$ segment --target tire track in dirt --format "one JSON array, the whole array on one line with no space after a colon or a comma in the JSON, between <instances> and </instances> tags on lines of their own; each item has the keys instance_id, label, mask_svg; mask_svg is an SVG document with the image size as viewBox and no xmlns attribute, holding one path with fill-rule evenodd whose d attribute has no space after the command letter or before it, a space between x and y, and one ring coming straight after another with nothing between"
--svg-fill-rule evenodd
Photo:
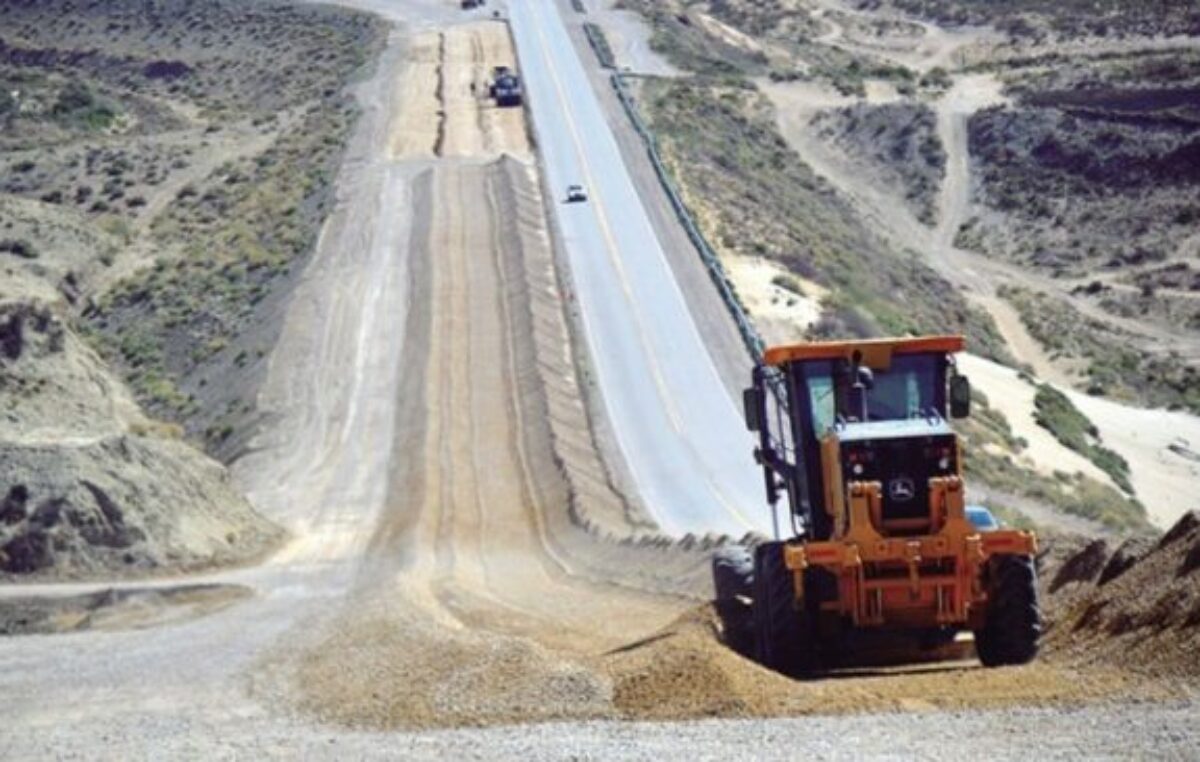
<instances>
[{"instance_id":1,"label":"tire track in dirt","mask_svg":"<svg viewBox=\"0 0 1200 762\"><path fill-rule=\"evenodd\" d=\"M520 251L494 221L503 217L500 197L511 197L513 183L534 184L532 167L506 159L487 163L442 162L430 169L430 234L427 245L413 245L412 256L423 259L428 283L414 282L414 311L427 312L430 341L420 357L405 357L409 372L422 376L417 420L398 421L397 429L417 433L403 450L414 462L393 485L388 511L372 545L370 569L334 629L298 665L303 705L327 718L384 725L451 724L467 721L458 708L471 706L471 723L611 715L608 681L588 663L599 653L653 632L678 615L689 604L583 578L548 547L543 528L545 514L565 511L566 504L540 504L536 496L547 482L561 478L548 437L524 441L522 423L533 412L518 390L521 380L537 372L528 334L512 317L522 307L522 291L509 288L504 274ZM394 679L380 679L378 664L401 671ZM587 557L590 545L574 541L572 551ZM619 569L608 569L607 577L620 580ZM518 665L522 680L513 684L514 665Z\"/></svg>"},{"instance_id":2,"label":"tire track in dirt","mask_svg":"<svg viewBox=\"0 0 1200 762\"><path fill-rule=\"evenodd\" d=\"M518 158L530 155L521 109L497 109L468 93L491 66L512 61L512 51L494 40L502 25L470 25L440 32L440 106L445 126L436 158L414 123L432 111L427 99L409 91L408 113L394 118L392 147L408 152L395 158L426 168L413 183L415 226L408 253L412 279L400 416L396 421L398 462L383 515L349 600L330 625L290 665L301 705L325 718L389 726L612 716L611 684L592 663L600 653L654 632L692 605L687 599L637 589L702 589L703 552L618 541L645 530L608 484L579 396L561 298L554 275L545 207L533 165ZM427 71L429 45L416 44L418 73ZM614 539L605 541L590 525L589 515Z\"/></svg>"}]
</instances>

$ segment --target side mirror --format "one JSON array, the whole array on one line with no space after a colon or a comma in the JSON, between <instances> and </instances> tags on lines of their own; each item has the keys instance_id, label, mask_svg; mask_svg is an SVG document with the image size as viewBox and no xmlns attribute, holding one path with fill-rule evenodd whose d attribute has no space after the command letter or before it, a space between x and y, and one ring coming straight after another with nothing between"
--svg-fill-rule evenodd
<instances>
[{"instance_id":1,"label":"side mirror","mask_svg":"<svg viewBox=\"0 0 1200 762\"><path fill-rule=\"evenodd\" d=\"M863 366L857 367L856 382L862 385L865 390L869 391L874 388L874 376L873 372L869 367Z\"/></svg>"},{"instance_id":2,"label":"side mirror","mask_svg":"<svg viewBox=\"0 0 1200 762\"><path fill-rule=\"evenodd\" d=\"M762 421L760 415L762 408L762 398L759 389L753 387L743 389L743 398L744 416L747 428L753 432L759 432L762 427Z\"/></svg>"},{"instance_id":3,"label":"side mirror","mask_svg":"<svg viewBox=\"0 0 1200 762\"><path fill-rule=\"evenodd\" d=\"M970 415L971 397L971 389L968 376L956 374L950 377L949 392L950 417L955 418L965 418Z\"/></svg>"}]
</instances>

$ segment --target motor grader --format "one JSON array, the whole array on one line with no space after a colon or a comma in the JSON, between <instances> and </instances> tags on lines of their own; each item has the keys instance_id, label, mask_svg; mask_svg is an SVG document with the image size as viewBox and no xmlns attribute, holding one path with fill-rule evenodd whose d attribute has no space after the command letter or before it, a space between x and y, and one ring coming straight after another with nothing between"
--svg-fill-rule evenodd
<instances>
[{"instance_id":1,"label":"motor grader","mask_svg":"<svg viewBox=\"0 0 1200 762\"><path fill-rule=\"evenodd\" d=\"M754 456L763 469L767 499L775 516L776 538L749 551L718 554L713 561L718 598L749 595L750 603L749 639L754 657L768 668L799 677L845 660L861 641L917 641L924 644L951 641L959 631L972 630L979 659L986 666L1021 664L1035 657L1040 629L1034 562L1036 539L1030 532L1000 528L986 509L965 505L961 444L948 419L969 416L971 395L968 379L957 371L953 356L965 347L960 335L813 343L767 349L744 396L746 423L759 437ZM785 528L780 529L778 502L786 496L789 509Z\"/></svg>"}]
</instances>

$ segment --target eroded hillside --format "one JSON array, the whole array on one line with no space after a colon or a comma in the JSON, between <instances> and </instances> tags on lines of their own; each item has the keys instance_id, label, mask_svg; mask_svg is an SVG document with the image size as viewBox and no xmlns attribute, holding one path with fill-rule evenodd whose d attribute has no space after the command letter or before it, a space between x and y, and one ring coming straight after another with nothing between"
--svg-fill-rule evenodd
<instances>
[{"instance_id":1,"label":"eroded hillside","mask_svg":"<svg viewBox=\"0 0 1200 762\"><path fill-rule=\"evenodd\" d=\"M347 88L380 39L380 26L366 16L327 8L170 0L148 4L0 3L0 177L0 379L3 521L0 531L0 564L7 573L74 574L201 566L258 557L282 536L231 487L223 467L199 449L226 460L237 455L253 431L255 391L278 329L281 307L332 203L330 182L355 113Z\"/></svg>"}]
</instances>

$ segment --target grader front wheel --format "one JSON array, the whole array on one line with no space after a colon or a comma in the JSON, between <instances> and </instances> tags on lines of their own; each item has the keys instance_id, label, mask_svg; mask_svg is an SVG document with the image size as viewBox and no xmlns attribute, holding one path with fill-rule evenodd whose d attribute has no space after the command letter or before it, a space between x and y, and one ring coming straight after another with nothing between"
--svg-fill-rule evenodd
<instances>
[{"instance_id":1,"label":"grader front wheel","mask_svg":"<svg viewBox=\"0 0 1200 762\"><path fill-rule=\"evenodd\" d=\"M783 674L794 677L806 675L814 671L818 665L812 622L803 607L797 608L793 573L784 565L783 542L768 542L758 546L755 550L753 584L753 613L755 636L755 657L760 664Z\"/></svg>"},{"instance_id":2,"label":"grader front wheel","mask_svg":"<svg viewBox=\"0 0 1200 762\"><path fill-rule=\"evenodd\" d=\"M984 626L975 633L977 655L985 667L1026 664L1036 656L1038 639L1041 629L1040 611L1038 605L1036 575L1033 559L1029 556L999 555L989 561L988 578L989 601Z\"/></svg>"}]
</instances>

